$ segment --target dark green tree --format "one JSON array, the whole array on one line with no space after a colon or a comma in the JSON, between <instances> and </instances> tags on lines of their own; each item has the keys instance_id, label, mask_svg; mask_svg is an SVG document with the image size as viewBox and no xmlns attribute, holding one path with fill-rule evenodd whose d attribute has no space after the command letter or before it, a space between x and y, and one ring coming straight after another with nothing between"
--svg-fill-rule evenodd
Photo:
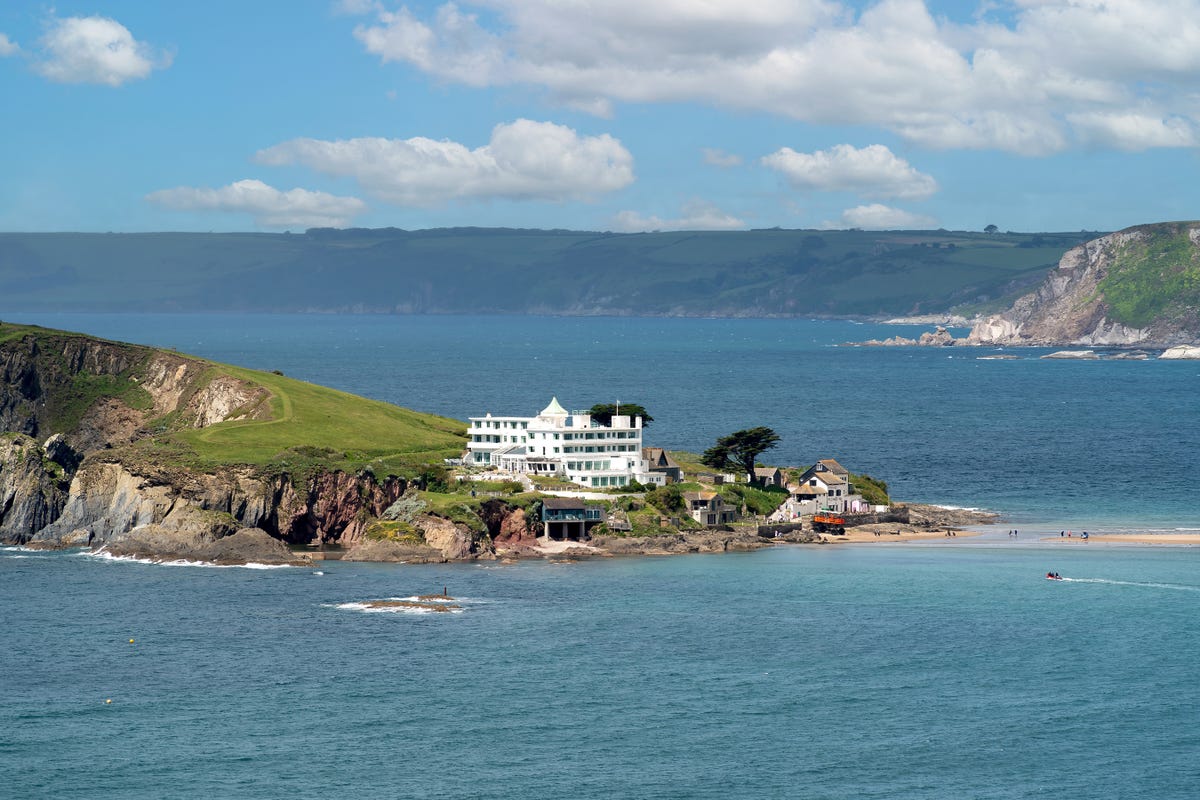
<instances>
[{"instance_id":1,"label":"dark green tree","mask_svg":"<svg viewBox=\"0 0 1200 800\"><path fill-rule=\"evenodd\" d=\"M719 470L739 468L749 476L752 483L760 483L753 475L758 454L775 447L781 438L770 428L761 426L753 428L741 430L718 439L716 444L703 453L701 463Z\"/></svg>"},{"instance_id":2,"label":"dark green tree","mask_svg":"<svg viewBox=\"0 0 1200 800\"><path fill-rule=\"evenodd\" d=\"M994 234L998 232L998 226L993 224L989 224L984 228L984 232L988 234Z\"/></svg>"},{"instance_id":3,"label":"dark green tree","mask_svg":"<svg viewBox=\"0 0 1200 800\"><path fill-rule=\"evenodd\" d=\"M595 404L589 411L592 419L605 426L611 425L612 417L618 413L623 416L641 416L643 428L653 422L653 418L646 411L643 406L632 403L622 403L618 404Z\"/></svg>"}]
</instances>

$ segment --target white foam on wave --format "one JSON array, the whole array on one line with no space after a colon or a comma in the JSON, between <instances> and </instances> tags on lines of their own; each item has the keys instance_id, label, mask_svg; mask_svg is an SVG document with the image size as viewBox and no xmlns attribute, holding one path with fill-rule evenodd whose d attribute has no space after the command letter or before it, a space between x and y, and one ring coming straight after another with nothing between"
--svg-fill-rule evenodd
<instances>
[{"instance_id":1,"label":"white foam on wave","mask_svg":"<svg viewBox=\"0 0 1200 800\"><path fill-rule=\"evenodd\" d=\"M78 555L103 561L146 564L160 566L213 568L218 569L243 569L262 570L285 569L292 568L293 565L279 564L268 564L252 562L244 564L223 565L209 562L180 559L172 560L161 560L132 556L115 555L104 550L82 551Z\"/></svg>"},{"instance_id":2,"label":"white foam on wave","mask_svg":"<svg viewBox=\"0 0 1200 800\"><path fill-rule=\"evenodd\" d=\"M334 608L339 610L354 611L362 613L401 614L414 614L418 615L451 613L452 614L461 614L465 610L461 608L451 609L447 611L439 611L433 608L424 608L417 606L378 606L369 601L353 601L336 604L322 604L326 607ZM395 599L404 600L409 598L391 598Z\"/></svg>"},{"instance_id":3,"label":"white foam on wave","mask_svg":"<svg viewBox=\"0 0 1200 800\"><path fill-rule=\"evenodd\" d=\"M386 598L386 599L396 601L403 601L446 604L459 602L463 598L450 598L438 596L429 596L409 595L411 596Z\"/></svg>"}]
</instances>

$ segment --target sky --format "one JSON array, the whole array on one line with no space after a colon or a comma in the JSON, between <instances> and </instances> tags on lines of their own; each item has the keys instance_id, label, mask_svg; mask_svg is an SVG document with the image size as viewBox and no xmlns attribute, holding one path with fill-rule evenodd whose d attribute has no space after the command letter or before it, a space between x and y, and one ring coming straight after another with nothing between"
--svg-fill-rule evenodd
<instances>
[{"instance_id":1,"label":"sky","mask_svg":"<svg viewBox=\"0 0 1200 800\"><path fill-rule=\"evenodd\" d=\"M879 0L471 0L397 3L390 0L95 0L48 3L7 0L0 4L0 231L301 231L310 227L511 227L614 231L808 228L1093 231L1200 216L1200 0Z\"/></svg>"}]
</instances>

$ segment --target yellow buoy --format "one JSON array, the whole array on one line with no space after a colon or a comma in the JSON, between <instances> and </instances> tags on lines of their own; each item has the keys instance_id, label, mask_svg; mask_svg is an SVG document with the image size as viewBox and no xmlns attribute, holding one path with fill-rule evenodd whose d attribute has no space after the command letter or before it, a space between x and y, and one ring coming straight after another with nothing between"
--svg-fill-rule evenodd
<instances>
[{"instance_id":1,"label":"yellow buoy","mask_svg":"<svg viewBox=\"0 0 1200 800\"><path fill-rule=\"evenodd\" d=\"M129 641L129 643L133 644L135 640L132 638L130 638Z\"/></svg>"},{"instance_id":2,"label":"yellow buoy","mask_svg":"<svg viewBox=\"0 0 1200 800\"><path fill-rule=\"evenodd\" d=\"M105 702L107 704L111 704L112 702L112 700L110 699L106 699Z\"/></svg>"}]
</instances>

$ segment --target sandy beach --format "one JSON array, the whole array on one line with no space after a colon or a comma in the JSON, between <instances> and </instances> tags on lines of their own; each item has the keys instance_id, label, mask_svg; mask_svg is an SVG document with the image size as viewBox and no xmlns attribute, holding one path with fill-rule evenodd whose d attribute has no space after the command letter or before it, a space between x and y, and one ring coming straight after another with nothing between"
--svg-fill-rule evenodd
<instances>
[{"instance_id":1,"label":"sandy beach","mask_svg":"<svg viewBox=\"0 0 1200 800\"><path fill-rule=\"evenodd\" d=\"M1115 543L1167 545L1200 545L1200 534L1189 533L1185 534L1174 533L1168 534L1091 534L1088 539L1077 536L1069 537L1051 536L1041 537L1039 541L1079 545Z\"/></svg>"},{"instance_id":2,"label":"sandy beach","mask_svg":"<svg viewBox=\"0 0 1200 800\"><path fill-rule=\"evenodd\" d=\"M946 528L934 530L913 528L909 526L892 524L878 524L847 528L845 535L821 534L822 541L833 543L858 543L899 542L923 540L941 540L952 541L963 538L978 536L978 532L950 528L952 535L948 535Z\"/></svg>"}]
</instances>

